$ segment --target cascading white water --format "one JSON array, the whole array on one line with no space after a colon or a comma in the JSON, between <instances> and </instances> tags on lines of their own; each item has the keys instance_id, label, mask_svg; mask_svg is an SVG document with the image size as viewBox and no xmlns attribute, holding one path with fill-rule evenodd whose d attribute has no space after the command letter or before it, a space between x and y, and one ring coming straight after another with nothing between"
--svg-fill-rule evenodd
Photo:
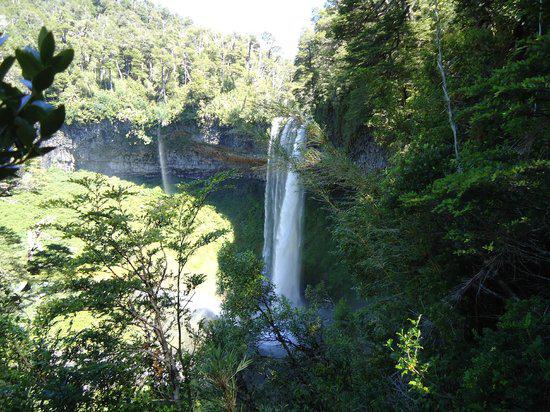
<instances>
[{"instance_id":1,"label":"cascading white water","mask_svg":"<svg viewBox=\"0 0 550 412\"><path fill-rule=\"evenodd\" d=\"M265 196L265 212L263 256L266 268L267 275L271 277L277 294L285 296L289 301L298 306L301 302L300 287L302 240L305 192L297 174L285 157L299 158L305 145L306 133L305 127L292 119L288 120L285 125L284 119L274 119L269 146L269 155Z\"/></svg>"},{"instance_id":2,"label":"cascading white water","mask_svg":"<svg viewBox=\"0 0 550 412\"><path fill-rule=\"evenodd\" d=\"M159 130L157 135L158 153L160 166L162 182L163 189L166 194L171 194L171 188L167 169L166 160L166 155L162 135L159 128Z\"/></svg>"}]
</instances>

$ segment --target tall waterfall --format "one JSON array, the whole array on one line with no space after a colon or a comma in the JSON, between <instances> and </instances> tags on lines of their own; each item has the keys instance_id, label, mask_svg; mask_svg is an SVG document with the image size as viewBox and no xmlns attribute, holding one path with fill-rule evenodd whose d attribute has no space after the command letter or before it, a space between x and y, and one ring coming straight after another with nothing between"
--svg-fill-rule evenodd
<instances>
[{"instance_id":1,"label":"tall waterfall","mask_svg":"<svg viewBox=\"0 0 550 412\"><path fill-rule=\"evenodd\" d=\"M274 120L272 127L269 145L269 156L265 197L265 212L263 256L267 274L271 279L275 287L275 292L286 297L295 305L299 305L301 301L300 292L301 258L304 207L305 201L305 193L297 174L285 157L299 158L305 145L306 133L305 127L292 119L287 121L279 118Z\"/></svg>"},{"instance_id":2,"label":"tall waterfall","mask_svg":"<svg viewBox=\"0 0 550 412\"><path fill-rule=\"evenodd\" d=\"M159 126L157 133L158 154L160 166L162 182L163 189L165 193L170 194L171 192L171 188L169 178L166 161L166 156L162 134Z\"/></svg>"}]
</instances>

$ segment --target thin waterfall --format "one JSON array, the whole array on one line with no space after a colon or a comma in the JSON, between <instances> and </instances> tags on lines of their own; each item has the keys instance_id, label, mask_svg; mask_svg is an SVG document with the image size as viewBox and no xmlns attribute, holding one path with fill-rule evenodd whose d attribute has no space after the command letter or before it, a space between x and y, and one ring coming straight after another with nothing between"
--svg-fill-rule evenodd
<instances>
[{"instance_id":1,"label":"thin waterfall","mask_svg":"<svg viewBox=\"0 0 550 412\"><path fill-rule=\"evenodd\" d=\"M163 139L160 126L159 126L157 131L157 135L158 153L161 173L162 183L163 189L166 194L171 194L171 188L166 162L166 156Z\"/></svg>"},{"instance_id":2,"label":"thin waterfall","mask_svg":"<svg viewBox=\"0 0 550 412\"><path fill-rule=\"evenodd\" d=\"M274 120L269 143L267 177L265 196L265 212L263 256L267 275L271 277L276 293L284 296L295 305L300 305L301 301L300 288L303 222L305 199L305 192L297 174L287 160L288 157L299 158L305 145L306 133L305 127L293 119L286 120L279 118Z\"/></svg>"}]
</instances>

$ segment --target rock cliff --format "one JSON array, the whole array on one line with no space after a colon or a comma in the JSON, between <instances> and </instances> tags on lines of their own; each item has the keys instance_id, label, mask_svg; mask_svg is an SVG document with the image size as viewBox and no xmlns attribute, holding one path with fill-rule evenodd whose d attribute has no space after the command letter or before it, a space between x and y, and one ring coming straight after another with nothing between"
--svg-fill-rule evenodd
<instances>
[{"instance_id":1,"label":"rock cliff","mask_svg":"<svg viewBox=\"0 0 550 412\"><path fill-rule=\"evenodd\" d=\"M55 166L67 170L82 169L125 178L154 178L160 176L160 167L156 140L149 143L137 137L130 123L102 121L98 123L66 125L48 142L48 146L53 146L57 148L42 158L43 167ZM266 152L265 143L226 130L216 129L207 134L202 133L195 127L176 124L165 127L161 131L166 151L166 161L170 175L180 177L205 177L224 170L238 170L244 177L264 179L265 174ZM156 136L156 130L145 133L150 136Z\"/></svg>"}]
</instances>

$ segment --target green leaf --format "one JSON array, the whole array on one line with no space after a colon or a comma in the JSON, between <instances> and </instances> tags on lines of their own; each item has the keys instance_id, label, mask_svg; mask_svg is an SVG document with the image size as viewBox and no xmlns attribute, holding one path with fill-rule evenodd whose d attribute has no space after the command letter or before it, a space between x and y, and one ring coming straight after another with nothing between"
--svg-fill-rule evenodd
<instances>
[{"instance_id":1,"label":"green leaf","mask_svg":"<svg viewBox=\"0 0 550 412\"><path fill-rule=\"evenodd\" d=\"M0 124L5 124L10 123L13 118L13 114L11 110L9 108L5 107L1 108L0 109ZM0 143L1 145L1 141Z\"/></svg>"},{"instance_id":2,"label":"green leaf","mask_svg":"<svg viewBox=\"0 0 550 412\"><path fill-rule=\"evenodd\" d=\"M38 44L40 48L45 38L48 33L49 32L45 26L43 26L40 30L38 37Z\"/></svg>"},{"instance_id":3,"label":"green leaf","mask_svg":"<svg viewBox=\"0 0 550 412\"><path fill-rule=\"evenodd\" d=\"M53 59L51 63L56 73L59 73L65 71L71 63L74 57L74 50L70 49L66 49L57 54Z\"/></svg>"},{"instance_id":4,"label":"green leaf","mask_svg":"<svg viewBox=\"0 0 550 412\"><path fill-rule=\"evenodd\" d=\"M19 89L12 86L6 83L0 83L0 98L5 105L14 111L18 110L20 105L20 100L24 95Z\"/></svg>"},{"instance_id":5,"label":"green leaf","mask_svg":"<svg viewBox=\"0 0 550 412\"><path fill-rule=\"evenodd\" d=\"M54 109L54 106L42 100L35 100L31 105L33 106L37 106L38 107L45 112L49 112Z\"/></svg>"},{"instance_id":6,"label":"green leaf","mask_svg":"<svg viewBox=\"0 0 550 412\"><path fill-rule=\"evenodd\" d=\"M30 124L24 119L20 117L15 118L15 123L17 127L16 130L18 136L21 142L26 146L32 145L36 136L35 134L35 130L31 124Z\"/></svg>"},{"instance_id":7,"label":"green leaf","mask_svg":"<svg viewBox=\"0 0 550 412\"><path fill-rule=\"evenodd\" d=\"M25 95L22 95L19 105L18 110L22 110L27 104L30 100L31 99L31 95L29 94Z\"/></svg>"},{"instance_id":8,"label":"green leaf","mask_svg":"<svg viewBox=\"0 0 550 412\"><path fill-rule=\"evenodd\" d=\"M65 108L62 104L59 107L51 111L44 117L40 123L41 127L41 135L45 138L50 136L57 132L63 124L65 119Z\"/></svg>"},{"instance_id":9,"label":"green leaf","mask_svg":"<svg viewBox=\"0 0 550 412\"><path fill-rule=\"evenodd\" d=\"M33 85L31 81L25 79L21 79L20 82L31 91L33 90Z\"/></svg>"},{"instance_id":10,"label":"green leaf","mask_svg":"<svg viewBox=\"0 0 550 412\"><path fill-rule=\"evenodd\" d=\"M54 73L52 69L48 67L36 75L33 79L32 83L34 88L41 91L45 90L51 86L54 80Z\"/></svg>"},{"instance_id":11,"label":"green leaf","mask_svg":"<svg viewBox=\"0 0 550 412\"><path fill-rule=\"evenodd\" d=\"M15 58L14 56L7 56L2 62L0 65L0 80L3 80L5 76L11 68L16 59Z\"/></svg>"},{"instance_id":12,"label":"green leaf","mask_svg":"<svg viewBox=\"0 0 550 412\"><path fill-rule=\"evenodd\" d=\"M0 180L13 176L17 173L18 169L19 168L8 166L0 165Z\"/></svg>"},{"instance_id":13,"label":"green leaf","mask_svg":"<svg viewBox=\"0 0 550 412\"><path fill-rule=\"evenodd\" d=\"M41 41L39 36L39 45L40 55L43 62L48 63L52 59L55 49L55 42L54 37L52 32L46 30L46 34L41 38ZM41 33L42 36L42 30Z\"/></svg>"},{"instance_id":14,"label":"green leaf","mask_svg":"<svg viewBox=\"0 0 550 412\"><path fill-rule=\"evenodd\" d=\"M22 70L24 78L30 80L40 72L43 68L41 62L36 58L32 52L27 50L17 49L15 52L17 60Z\"/></svg>"},{"instance_id":15,"label":"green leaf","mask_svg":"<svg viewBox=\"0 0 550 412\"><path fill-rule=\"evenodd\" d=\"M17 159L21 157L21 153L19 151L11 149L12 144L8 148L8 150L1 150L0 153L0 165L3 163L9 162L14 159Z\"/></svg>"},{"instance_id":16,"label":"green leaf","mask_svg":"<svg viewBox=\"0 0 550 412\"><path fill-rule=\"evenodd\" d=\"M30 46L27 46L22 49L25 51L33 55L36 59L36 60L40 62L40 55L39 51L34 48Z\"/></svg>"},{"instance_id":17,"label":"green leaf","mask_svg":"<svg viewBox=\"0 0 550 412\"><path fill-rule=\"evenodd\" d=\"M27 106L22 113L23 116L27 119L32 121L33 122L38 122L42 120L47 115L50 110L46 110L42 107L38 105L35 105L34 102L32 104Z\"/></svg>"}]
</instances>

